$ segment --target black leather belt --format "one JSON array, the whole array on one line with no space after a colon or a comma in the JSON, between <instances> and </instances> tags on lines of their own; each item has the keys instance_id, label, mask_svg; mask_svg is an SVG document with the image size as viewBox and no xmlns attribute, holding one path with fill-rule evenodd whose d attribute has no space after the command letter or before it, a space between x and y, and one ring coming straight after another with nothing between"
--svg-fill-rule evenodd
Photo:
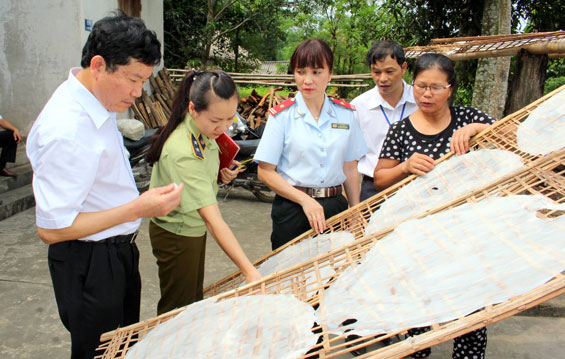
<instances>
[{"instance_id":1,"label":"black leather belt","mask_svg":"<svg viewBox=\"0 0 565 359\"><path fill-rule=\"evenodd\" d=\"M88 241L86 242L100 243L119 244L134 243L136 238L138 234L138 231L135 232L127 235L119 235L111 237L96 241Z\"/></svg>"},{"instance_id":2,"label":"black leather belt","mask_svg":"<svg viewBox=\"0 0 565 359\"><path fill-rule=\"evenodd\" d=\"M362 181L363 179L363 181L367 181L373 183L374 183L374 178L366 175L363 175Z\"/></svg>"},{"instance_id":3,"label":"black leather belt","mask_svg":"<svg viewBox=\"0 0 565 359\"><path fill-rule=\"evenodd\" d=\"M314 198L324 198L337 196L342 194L343 189L342 188L342 184L338 186L329 187L321 188L312 188L308 187L294 186L297 189L304 192L308 195Z\"/></svg>"}]
</instances>

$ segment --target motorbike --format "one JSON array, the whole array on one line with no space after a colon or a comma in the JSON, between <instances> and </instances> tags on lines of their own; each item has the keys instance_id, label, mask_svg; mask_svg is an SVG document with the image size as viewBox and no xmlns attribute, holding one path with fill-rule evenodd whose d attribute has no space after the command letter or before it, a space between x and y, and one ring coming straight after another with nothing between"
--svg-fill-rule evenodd
<instances>
[{"instance_id":1,"label":"motorbike","mask_svg":"<svg viewBox=\"0 0 565 359\"><path fill-rule=\"evenodd\" d=\"M144 135L138 140L134 141L124 136L123 139L124 145L129 153L129 160L136 185L139 191L142 192L146 191L149 187L151 171L151 167L145 160L145 156L151 145L150 141L150 137L154 135L159 128L154 128L152 129L146 129Z\"/></svg>"},{"instance_id":2,"label":"motorbike","mask_svg":"<svg viewBox=\"0 0 565 359\"><path fill-rule=\"evenodd\" d=\"M232 124L226 132L241 148L234 160L241 162L244 167L244 171L239 173L235 179L227 185L221 183L220 186L226 190L225 198L227 198L231 190L236 187L241 187L251 192L258 199L265 202L273 202L275 194L263 183L258 179L257 170L258 164L253 161L253 157L259 144L264 125L255 130L248 127L244 118L237 113Z\"/></svg>"}]
</instances>

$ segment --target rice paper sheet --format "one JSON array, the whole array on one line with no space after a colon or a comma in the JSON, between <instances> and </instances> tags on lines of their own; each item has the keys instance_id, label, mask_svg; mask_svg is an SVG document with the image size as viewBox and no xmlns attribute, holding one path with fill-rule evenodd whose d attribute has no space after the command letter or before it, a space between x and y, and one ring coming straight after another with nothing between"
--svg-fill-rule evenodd
<instances>
[{"instance_id":1,"label":"rice paper sheet","mask_svg":"<svg viewBox=\"0 0 565 359\"><path fill-rule=\"evenodd\" d=\"M477 203L467 204L436 214L402 223L390 234L379 241L369 250L361 264L348 267L322 296L320 306L316 314L322 322L327 324L330 332L341 334L347 328L360 335L376 334L429 325L456 319L491 304L500 303L540 286L565 269L565 215L550 219L538 218L536 211L543 208L565 210L565 204L557 205L544 197L515 195L507 197L494 197ZM343 328L341 322L354 317L358 322Z\"/></svg>"},{"instance_id":2,"label":"rice paper sheet","mask_svg":"<svg viewBox=\"0 0 565 359\"><path fill-rule=\"evenodd\" d=\"M228 358L298 358L316 344L317 338L311 331L315 319L313 307L300 301L291 295L255 295L228 299L217 302L215 297L197 302L189 306L175 317L157 326L144 338L130 349L126 355L126 359L143 359Z\"/></svg>"},{"instance_id":3,"label":"rice paper sheet","mask_svg":"<svg viewBox=\"0 0 565 359\"><path fill-rule=\"evenodd\" d=\"M561 91L549 99L538 106L519 126L517 132L517 139L518 149L532 155L544 155L565 147L565 91Z\"/></svg>"},{"instance_id":4,"label":"rice paper sheet","mask_svg":"<svg viewBox=\"0 0 565 359\"><path fill-rule=\"evenodd\" d=\"M306 238L290 246L270 257L264 262L257 267L258 271L264 276L272 274L299 264L336 249L354 241L355 237L352 233L345 231L338 231L324 234L313 237ZM322 278L329 277L335 273L331 267L320 267L320 274Z\"/></svg>"},{"instance_id":5,"label":"rice paper sheet","mask_svg":"<svg viewBox=\"0 0 565 359\"><path fill-rule=\"evenodd\" d=\"M487 185L515 171L523 166L520 157L512 152L495 149L482 149L459 156L453 156L449 160L441 162L431 171L424 176L420 176L402 188L393 196L385 201L378 210L373 213L365 230L365 235L377 232L391 226L395 226L407 219L453 200L463 195Z\"/></svg>"}]
</instances>

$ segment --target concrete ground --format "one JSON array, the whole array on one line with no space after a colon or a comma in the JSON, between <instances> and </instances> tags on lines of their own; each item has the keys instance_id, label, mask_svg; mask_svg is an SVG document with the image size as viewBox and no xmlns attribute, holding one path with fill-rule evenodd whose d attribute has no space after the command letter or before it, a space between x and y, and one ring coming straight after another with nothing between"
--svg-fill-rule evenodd
<instances>
[{"instance_id":1,"label":"concrete ground","mask_svg":"<svg viewBox=\"0 0 565 359\"><path fill-rule=\"evenodd\" d=\"M25 359L64 358L70 357L70 342L68 333L59 320L47 264L47 246L38 239L35 229L34 207L0 222L0 358L9 359L14 358ZM565 304L565 295L549 302L561 313L559 317L515 316L488 326L487 358L532 359L548 359L563 357L565 350L565 319L562 314ZM247 255L254 261L270 252L270 204L260 202L248 192L241 190L234 190L225 202L219 197L220 208L225 219L235 233ZM147 230L148 222L144 219L137 242L141 253L140 269L143 283L141 314L141 321L154 317L159 296L157 269L151 250ZM213 240L209 239L207 244L205 285L211 284L233 272L236 268ZM451 358L451 341L433 348L432 358Z\"/></svg>"}]
</instances>

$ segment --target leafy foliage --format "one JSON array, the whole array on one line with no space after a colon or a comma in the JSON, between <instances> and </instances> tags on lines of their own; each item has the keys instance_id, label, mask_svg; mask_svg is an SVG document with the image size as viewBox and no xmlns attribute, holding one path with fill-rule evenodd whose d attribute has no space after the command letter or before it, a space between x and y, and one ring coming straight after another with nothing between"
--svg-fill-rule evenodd
<instances>
[{"instance_id":1,"label":"leafy foliage","mask_svg":"<svg viewBox=\"0 0 565 359\"><path fill-rule=\"evenodd\" d=\"M165 60L165 65L169 67L205 67L211 65L219 66L227 70L243 70L254 65L246 59L271 59L275 57L276 48L284 38L284 34L279 27L279 23L287 10L287 0L164 0Z\"/></svg>"},{"instance_id":2,"label":"leafy foliage","mask_svg":"<svg viewBox=\"0 0 565 359\"><path fill-rule=\"evenodd\" d=\"M554 59L549 61L547 72L547 79L545 85L544 91L544 95L564 85L565 85L565 59L561 58L557 58L559 59Z\"/></svg>"},{"instance_id":3,"label":"leafy foliage","mask_svg":"<svg viewBox=\"0 0 565 359\"><path fill-rule=\"evenodd\" d=\"M484 0L315 0L164 0L165 20L165 64L169 67L202 67L210 64L212 44L222 56L214 58L215 65L230 71L250 71L253 65L250 59L269 60L288 60L296 46L306 38L320 38L328 42L335 54L334 73L338 74L367 72L365 56L370 46L376 41L385 39L397 41L403 46L427 45L432 39L480 35ZM552 31L565 28L565 3L561 0L512 0L513 30L517 30L521 23L526 25L523 31ZM476 60L458 62L457 67L459 86L456 102L470 105L477 64ZM561 84L565 75L560 72L555 74L549 70L547 87L552 88ZM348 97L347 91L341 89L337 95Z\"/></svg>"},{"instance_id":4,"label":"leafy foliage","mask_svg":"<svg viewBox=\"0 0 565 359\"><path fill-rule=\"evenodd\" d=\"M172 68L198 67L201 65L199 60L193 61L199 58L198 51L203 34L202 30L206 24L206 0L164 0L163 4L164 10L164 52L165 66Z\"/></svg>"}]
</instances>

